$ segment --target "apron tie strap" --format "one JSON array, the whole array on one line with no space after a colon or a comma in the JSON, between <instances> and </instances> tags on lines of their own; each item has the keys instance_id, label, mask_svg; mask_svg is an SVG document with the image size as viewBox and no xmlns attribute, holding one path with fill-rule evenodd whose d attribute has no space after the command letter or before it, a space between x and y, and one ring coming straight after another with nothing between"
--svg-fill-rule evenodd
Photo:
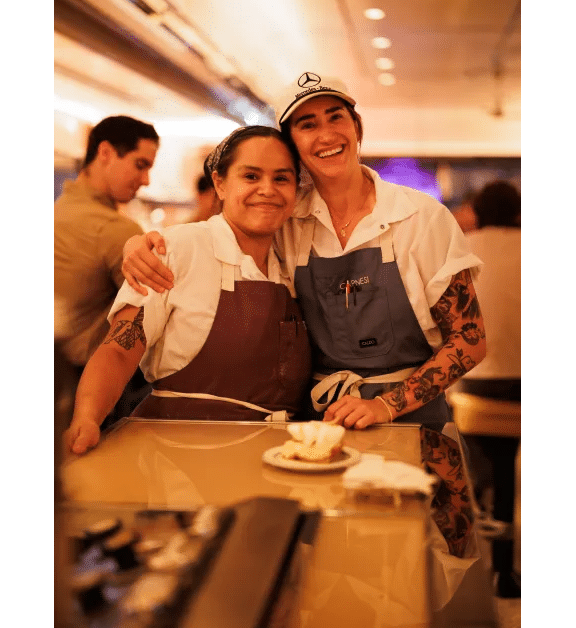
<instances>
[{"instance_id":1,"label":"apron tie strap","mask_svg":"<svg viewBox=\"0 0 576 628\"><path fill-rule=\"evenodd\" d=\"M159 397L167 397L171 398L178 397L192 398L214 400L223 401L240 405L267 414L264 420L270 422L287 422L292 415L285 410L277 411L271 411L266 408L240 400L203 393L188 393L176 391L153 389L151 395Z\"/></svg>"},{"instance_id":2,"label":"apron tie strap","mask_svg":"<svg viewBox=\"0 0 576 628\"><path fill-rule=\"evenodd\" d=\"M361 398L359 387L363 384L370 383L374 384L379 383L385 383L398 382L404 380L417 370L418 367L410 367L391 373L373 376L363 377L349 370L338 371L329 375L318 373L313 373L313 379L320 381L311 391L312 402L314 409L318 412L324 411L334 400L338 385L343 382L336 400L340 399L347 394L354 397ZM318 401L324 394L328 394L325 402Z\"/></svg>"}]
</instances>

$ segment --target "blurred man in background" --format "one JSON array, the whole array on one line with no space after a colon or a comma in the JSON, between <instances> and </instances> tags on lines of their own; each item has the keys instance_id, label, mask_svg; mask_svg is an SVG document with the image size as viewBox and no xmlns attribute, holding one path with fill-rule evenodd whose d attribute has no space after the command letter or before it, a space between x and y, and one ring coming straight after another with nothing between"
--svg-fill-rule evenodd
<instances>
[{"instance_id":1,"label":"blurred man in background","mask_svg":"<svg viewBox=\"0 0 576 628\"><path fill-rule=\"evenodd\" d=\"M118 211L118 204L132 200L141 186L149 185L149 172L153 165L159 144L159 137L152 125L126 116L115 116L104 119L93 128L89 136L87 150L81 170L76 180L66 182L62 194L55 203L54 216L54 281L55 297L64 311L67 324L67 332L60 337L59 346L63 355L76 370L79 376L92 353L104 338L108 330L107 314L119 288L124 280L121 271L123 245L128 238L143 233L139 225ZM116 407L121 416L128 413L125 407L127 398L136 395L132 403L136 405L140 399L137 392L147 384L138 370L137 375L127 388L126 395Z\"/></svg>"}]
</instances>

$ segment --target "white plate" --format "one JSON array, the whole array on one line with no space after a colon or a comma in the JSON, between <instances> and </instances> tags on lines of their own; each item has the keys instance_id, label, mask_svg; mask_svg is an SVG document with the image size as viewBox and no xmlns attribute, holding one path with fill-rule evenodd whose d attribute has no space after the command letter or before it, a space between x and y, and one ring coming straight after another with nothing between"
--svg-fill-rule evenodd
<instances>
[{"instance_id":1,"label":"white plate","mask_svg":"<svg viewBox=\"0 0 576 628\"><path fill-rule=\"evenodd\" d=\"M353 448L344 446L341 452L336 459L328 463L303 461L284 458L281 454L282 446L278 446L269 449L262 455L262 460L266 463L279 468L296 471L311 472L323 472L332 471L349 467L359 462L362 454L357 450Z\"/></svg>"}]
</instances>

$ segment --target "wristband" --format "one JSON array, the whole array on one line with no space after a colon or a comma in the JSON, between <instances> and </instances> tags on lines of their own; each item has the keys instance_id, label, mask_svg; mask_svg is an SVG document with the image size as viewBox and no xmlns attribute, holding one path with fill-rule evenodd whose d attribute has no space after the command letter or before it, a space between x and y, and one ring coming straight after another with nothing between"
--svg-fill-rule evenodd
<instances>
[{"instance_id":1,"label":"wristband","mask_svg":"<svg viewBox=\"0 0 576 628\"><path fill-rule=\"evenodd\" d=\"M383 398L382 397L377 395L375 398L379 400L386 408L389 414L390 418L390 422L394 421L393 420L393 418L392 413L390 408Z\"/></svg>"}]
</instances>

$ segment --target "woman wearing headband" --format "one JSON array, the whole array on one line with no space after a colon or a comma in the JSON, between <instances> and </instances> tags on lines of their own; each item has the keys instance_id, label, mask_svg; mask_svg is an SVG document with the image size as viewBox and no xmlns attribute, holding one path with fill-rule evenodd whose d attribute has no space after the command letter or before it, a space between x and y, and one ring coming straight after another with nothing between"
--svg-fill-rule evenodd
<instances>
[{"instance_id":1,"label":"woman wearing headband","mask_svg":"<svg viewBox=\"0 0 576 628\"><path fill-rule=\"evenodd\" d=\"M152 382L153 391L132 413L140 417L242 420L284 420L298 409L310 377L310 350L306 330L293 297L291 283L282 273L278 259L271 247L274 234L293 211L299 177L298 155L286 145L277 129L257 126L237 129L215 149L205 162L205 172L212 178L223 211L206 222L174 226L166 231L166 251L161 259L172 268L177 286L169 292L142 295L124 283L109 314L110 332L89 362L79 383L73 419L65 437L72 452L81 453L98 444L100 425L139 363L147 379Z\"/></svg>"},{"instance_id":2,"label":"woman wearing headband","mask_svg":"<svg viewBox=\"0 0 576 628\"><path fill-rule=\"evenodd\" d=\"M440 431L450 414L443 391L483 359L485 352L485 332L472 281L482 262L469 251L463 234L447 208L426 194L381 180L376 172L360 164L359 148L363 132L361 118L354 108L355 102L341 81L306 72L277 99L276 113L284 138L294 146L313 183L305 187L293 214L276 239L276 246L293 281L313 345L314 381L304 418L335 419L347 427L363 428L376 422L416 422ZM130 239L123 269L128 281L139 291L138 280L155 288L169 288L171 276L151 256L146 246L162 244L155 234Z\"/></svg>"}]
</instances>

